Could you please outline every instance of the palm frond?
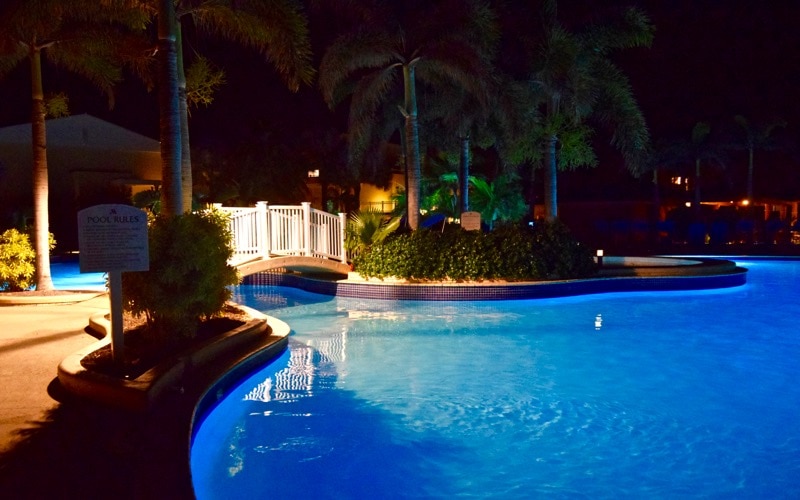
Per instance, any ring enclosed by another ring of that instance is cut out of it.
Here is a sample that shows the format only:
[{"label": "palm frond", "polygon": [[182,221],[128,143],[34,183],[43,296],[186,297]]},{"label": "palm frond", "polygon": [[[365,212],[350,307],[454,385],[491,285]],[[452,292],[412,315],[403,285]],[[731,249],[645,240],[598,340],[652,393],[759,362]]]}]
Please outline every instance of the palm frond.
[{"label": "palm frond", "polygon": [[649,47],[652,43],[654,37],[655,29],[648,16],[640,9],[631,7],[627,9],[621,17],[605,24],[589,26],[581,35],[583,42],[594,51],[604,55],[613,50],[640,47]]},{"label": "palm frond", "polygon": [[319,86],[327,103],[332,107],[339,103],[343,97],[339,88],[349,79],[361,71],[385,67],[397,61],[393,43],[385,34],[363,33],[341,36],[328,48],[320,64]]},{"label": "palm frond", "polygon": [[310,84],[314,76],[314,71],[311,63],[312,55],[307,20],[299,2],[291,0],[280,0],[258,1],[253,0],[240,2],[230,1],[208,1],[190,11],[197,26],[203,30],[260,51],[284,79],[290,90],[297,91],[301,84]]}]

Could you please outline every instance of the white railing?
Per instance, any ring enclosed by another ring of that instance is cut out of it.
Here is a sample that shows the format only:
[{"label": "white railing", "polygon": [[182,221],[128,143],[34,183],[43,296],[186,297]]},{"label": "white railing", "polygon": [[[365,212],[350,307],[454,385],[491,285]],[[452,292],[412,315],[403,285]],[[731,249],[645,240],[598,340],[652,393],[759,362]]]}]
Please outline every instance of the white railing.
[{"label": "white railing", "polygon": [[271,206],[266,202],[258,202],[255,207],[224,207],[218,204],[214,207],[228,215],[234,246],[234,256],[231,262],[235,265],[261,258],[266,259],[278,256],[305,256],[336,260],[346,263],[347,259],[344,243],[346,218],[344,214],[333,215],[310,207],[310,203],[305,202],[298,206],[277,205]]}]

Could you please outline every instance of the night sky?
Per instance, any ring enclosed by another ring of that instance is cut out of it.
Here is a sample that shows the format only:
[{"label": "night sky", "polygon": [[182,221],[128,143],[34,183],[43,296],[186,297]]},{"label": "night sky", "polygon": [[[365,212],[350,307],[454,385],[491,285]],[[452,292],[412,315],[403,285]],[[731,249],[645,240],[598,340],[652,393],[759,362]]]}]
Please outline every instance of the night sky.
[{"label": "night sky", "polygon": [[[654,140],[689,137],[693,125],[700,120],[710,122],[715,130],[733,126],[733,115],[742,114],[753,122],[778,116],[790,124],[781,134],[792,143],[796,142],[800,123],[800,58],[797,53],[800,48],[800,2],[781,0],[634,0],[614,3],[637,5],[647,13],[656,27],[654,45],[648,49],[634,49],[619,53],[615,59],[629,77],[646,118]],[[308,122],[342,123],[343,112],[336,118],[328,110],[315,86],[293,94],[286,90],[273,71],[256,55],[199,39],[193,47],[211,58],[227,71],[228,83],[218,94],[213,106],[193,110],[190,121],[194,147],[211,147],[227,141],[236,141],[261,127],[301,132]],[[138,81],[127,81],[118,90],[116,107],[109,112],[104,97],[90,87],[76,88],[76,78],[65,72],[47,68],[44,82],[47,92],[69,89],[71,113],[76,114],[87,112],[154,138],[158,137],[158,114],[155,94],[146,92]],[[20,67],[0,84],[0,127],[28,121],[27,67]],[[595,7],[590,2],[561,0],[558,13],[565,19],[582,16]],[[614,166],[601,165],[597,172],[581,174],[591,182],[606,169],[619,172],[620,157],[601,150],[601,160]],[[312,37],[325,28],[325,19],[311,18]],[[781,175],[800,175],[795,159],[795,165],[785,168]],[[318,60],[322,48],[314,47]]]}]

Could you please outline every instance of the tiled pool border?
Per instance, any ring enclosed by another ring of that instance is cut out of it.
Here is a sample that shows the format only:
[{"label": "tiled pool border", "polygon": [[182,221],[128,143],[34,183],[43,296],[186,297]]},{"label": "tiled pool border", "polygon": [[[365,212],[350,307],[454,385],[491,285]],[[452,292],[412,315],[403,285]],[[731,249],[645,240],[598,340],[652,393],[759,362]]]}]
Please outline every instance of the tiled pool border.
[{"label": "tiled pool border", "polygon": [[732,272],[718,274],[690,275],[602,277],[586,279],[557,281],[493,284],[430,284],[353,282],[346,280],[328,280],[281,272],[264,272],[245,277],[243,285],[286,286],[320,294],[362,299],[452,301],[534,299],[617,292],[697,290],[727,288],[746,284],[746,268],[737,268]]}]

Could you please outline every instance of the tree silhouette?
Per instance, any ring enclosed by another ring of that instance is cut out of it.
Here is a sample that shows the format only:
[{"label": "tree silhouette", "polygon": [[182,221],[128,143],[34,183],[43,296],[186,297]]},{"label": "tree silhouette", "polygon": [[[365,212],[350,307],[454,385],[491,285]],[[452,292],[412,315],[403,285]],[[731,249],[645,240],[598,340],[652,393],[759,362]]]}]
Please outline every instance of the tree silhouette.
[{"label": "tree silhouette", "polygon": [[[649,142],[649,133],[627,78],[613,63],[609,57],[614,50],[634,47],[649,46],[653,37],[653,28],[648,18],[638,9],[628,9],[620,20],[608,24],[588,26],[584,31],[570,32],[558,21],[556,0],[546,0],[543,5],[544,33],[537,50],[532,76],[533,85],[539,96],[539,107],[545,136],[543,141],[545,190],[544,196],[546,220],[557,218],[557,172],[559,168],[557,146],[563,139],[563,134],[571,134],[573,138],[586,137],[585,123],[589,121],[610,127],[612,131],[611,144],[621,151],[626,164],[630,170],[636,172],[644,163]],[[575,144],[586,144],[580,140]]]},{"label": "tree silhouette", "polygon": [[754,193],[753,187],[754,165],[754,154],[756,150],[767,151],[777,149],[772,133],[777,127],[785,127],[787,123],[783,120],[777,119],[758,124],[754,124],[750,122],[742,115],[736,115],[734,118],[735,122],[741,127],[742,135],[737,145],[738,148],[748,151],[748,163],[746,193],[746,199],[752,201]]},{"label": "tree silhouette", "polygon": [[3,4],[0,14],[0,78],[25,61],[29,63],[31,78],[31,117],[33,160],[34,246],[36,253],[36,289],[40,291],[52,290],[53,285],[50,273],[49,246],[48,168],[46,142],[46,109],[42,70],[43,56],[49,63],[81,76],[108,96],[109,104],[113,104],[112,88],[121,78],[121,53],[116,50],[128,42],[127,37],[131,30],[144,29],[145,20],[140,10],[126,8],[121,3],[90,0],[76,0],[69,2],[57,0],[14,0]]},{"label": "tree silhouette", "polygon": [[[482,2],[469,0],[448,0],[432,3],[422,1],[398,2],[388,0],[375,2],[376,9],[371,14],[371,22],[341,36],[327,49],[320,67],[320,87],[326,102],[333,108],[350,95],[349,129],[350,161],[359,165],[363,163],[365,151],[397,129],[401,115],[403,120],[402,133],[407,181],[408,223],[413,230],[419,227],[421,164],[417,92],[418,81],[432,85],[442,81],[452,82],[475,95],[482,95],[485,91],[479,84],[487,79],[478,77],[488,70],[482,48],[493,27],[493,13]],[[388,115],[386,110],[396,104],[399,114]],[[402,90],[402,102],[398,98],[398,90]]]}]

